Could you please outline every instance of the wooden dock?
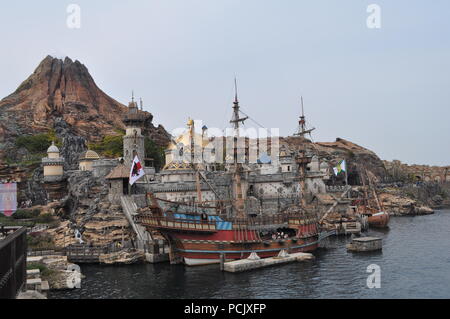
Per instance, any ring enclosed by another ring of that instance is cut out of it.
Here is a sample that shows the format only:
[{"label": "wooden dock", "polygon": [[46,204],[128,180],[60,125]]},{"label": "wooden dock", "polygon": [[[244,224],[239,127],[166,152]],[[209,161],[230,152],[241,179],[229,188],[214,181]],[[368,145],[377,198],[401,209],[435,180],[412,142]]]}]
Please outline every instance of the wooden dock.
[{"label": "wooden dock", "polygon": [[91,247],[84,245],[70,245],[72,246],[66,247],[65,251],[68,261],[75,263],[99,263],[100,255],[104,254],[108,252],[107,247]]},{"label": "wooden dock", "polygon": [[277,265],[289,263],[299,261],[303,261],[315,259],[313,255],[309,253],[294,253],[292,254],[288,254],[283,257],[275,257],[259,259],[246,259],[229,262],[224,263],[223,270],[229,272],[241,272],[261,268]]},{"label": "wooden dock", "polygon": [[381,238],[373,237],[363,237],[359,238],[354,238],[351,243],[347,245],[347,250],[355,252],[364,252],[381,250],[382,248],[382,240]]}]

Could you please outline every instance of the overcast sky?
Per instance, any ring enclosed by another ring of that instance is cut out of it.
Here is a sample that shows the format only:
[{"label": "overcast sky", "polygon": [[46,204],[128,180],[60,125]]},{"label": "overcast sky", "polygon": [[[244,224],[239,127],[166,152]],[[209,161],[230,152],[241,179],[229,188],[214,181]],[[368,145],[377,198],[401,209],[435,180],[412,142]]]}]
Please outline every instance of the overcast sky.
[{"label": "overcast sky", "polygon": [[[157,124],[162,124],[170,131],[186,124],[188,116],[203,121],[209,127],[225,128],[230,118],[235,74],[238,78],[240,100],[244,112],[266,127],[280,128],[281,135],[291,135],[296,129],[300,106],[300,95],[304,97],[307,120],[317,128],[313,136],[314,141],[334,141],[336,137],[348,139],[374,151],[384,160],[399,159],[410,164],[450,165],[450,0],[389,0],[306,1],[294,0],[192,0],[115,1],[109,0],[81,1],[27,1],[17,0],[0,2],[0,98],[12,93],[46,55],[77,59],[87,66],[100,88],[125,105],[130,99],[131,91],[143,98],[147,110],[153,113]],[[81,29],[67,28],[67,5],[77,3],[81,9]],[[374,3],[381,7],[381,29],[367,28],[367,6]],[[246,126],[254,126],[250,120]]]}]

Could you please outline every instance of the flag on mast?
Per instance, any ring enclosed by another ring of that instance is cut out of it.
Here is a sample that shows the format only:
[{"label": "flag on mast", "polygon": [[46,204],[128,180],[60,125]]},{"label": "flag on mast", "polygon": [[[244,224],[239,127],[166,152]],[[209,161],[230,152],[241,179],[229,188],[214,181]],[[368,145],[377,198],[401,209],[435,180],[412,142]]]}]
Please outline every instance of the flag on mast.
[{"label": "flag on mast", "polygon": [[145,174],[144,170],[139,160],[138,156],[135,156],[135,157],[132,164],[130,173],[129,184],[132,185],[136,183],[136,181],[143,177]]},{"label": "flag on mast", "polygon": [[346,162],[347,161],[343,160],[335,167],[333,167],[333,170],[336,176],[340,173],[342,172],[346,172],[347,171],[346,168]]}]

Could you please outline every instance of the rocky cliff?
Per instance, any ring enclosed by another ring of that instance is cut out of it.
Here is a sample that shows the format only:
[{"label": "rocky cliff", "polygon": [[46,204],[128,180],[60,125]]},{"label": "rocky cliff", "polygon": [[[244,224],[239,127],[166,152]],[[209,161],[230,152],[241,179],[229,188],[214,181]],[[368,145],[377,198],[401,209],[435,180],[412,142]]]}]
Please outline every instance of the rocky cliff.
[{"label": "rocky cliff", "polygon": [[281,139],[280,144],[286,144],[290,149],[294,150],[299,148],[304,144],[311,154],[317,155],[323,162],[328,163],[330,169],[339,162],[345,159],[348,167],[348,178],[350,184],[359,184],[359,179],[358,172],[359,168],[364,167],[371,172],[381,181],[387,176],[385,167],[381,159],[373,152],[363,147],[349,141],[339,138],[337,138],[335,142],[316,142],[314,143],[307,139],[299,137],[287,137]]}]

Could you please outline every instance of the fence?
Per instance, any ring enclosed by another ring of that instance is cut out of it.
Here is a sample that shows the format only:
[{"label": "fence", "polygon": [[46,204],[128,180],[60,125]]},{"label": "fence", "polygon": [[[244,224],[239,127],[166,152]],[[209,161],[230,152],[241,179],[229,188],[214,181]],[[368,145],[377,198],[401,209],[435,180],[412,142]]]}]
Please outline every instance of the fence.
[{"label": "fence", "polygon": [[147,241],[139,240],[118,242],[109,245],[101,246],[91,246],[83,244],[74,244],[64,248],[56,249],[48,248],[50,249],[32,250],[28,250],[28,256],[67,256],[68,262],[79,263],[98,263],[101,255],[115,253],[129,249],[135,249],[142,250],[145,252],[150,252],[156,254],[163,254],[169,252],[168,243],[164,240]]},{"label": "fence", "polygon": [[0,299],[15,299],[18,294],[26,284],[26,263],[27,251],[26,228],[20,228],[0,242]]}]

